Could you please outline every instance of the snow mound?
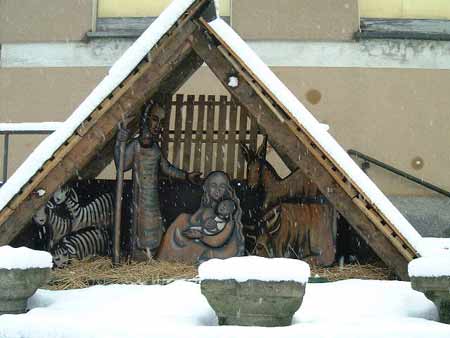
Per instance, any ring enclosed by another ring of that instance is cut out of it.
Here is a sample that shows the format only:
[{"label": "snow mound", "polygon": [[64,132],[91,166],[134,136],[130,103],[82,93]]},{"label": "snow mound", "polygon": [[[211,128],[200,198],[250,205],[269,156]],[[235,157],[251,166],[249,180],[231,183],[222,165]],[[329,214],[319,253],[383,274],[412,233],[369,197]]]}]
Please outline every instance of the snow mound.
[{"label": "snow mound", "polygon": [[42,251],[33,250],[25,247],[15,248],[8,246],[0,246],[0,269],[8,269],[6,270],[18,269],[22,270],[32,268],[50,268],[53,266],[52,261],[52,256],[48,252]]},{"label": "snow mound", "polygon": [[246,257],[235,257],[223,260],[219,259],[213,259],[203,263],[199,267],[199,275],[201,280],[211,279],[220,280],[234,279],[241,283],[249,280],[276,281],[295,281],[301,283],[306,283],[310,275],[310,269],[308,264],[300,260],[284,258],[266,258],[254,256]]},{"label": "snow mound", "polygon": [[322,338],[326,337],[341,338],[450,338],[450,325],[435,322],[438,318],[437,308],[421,293],[411,289],[410,283],[393,281],[375,281],[350,280],[332,283],[308,284],[302,305],[295,315],[291,326],[272,328],[228,326],[218,326],[216,315],[201,292],[200,285],[192,283],[178,282],[165,286],[123,285],[97,286],[84,289],[61,291],[38,290],[28,303],[30,312],[20,315],[0,315],[0,338],[45,338],[49,337],[68,338],[88,337],[93,338],[122,338],[126,337],[141,338],[155,337],[162,338],[183,338],[187,337],[206,338]]},{"label": "snow mound", "polygon": [[414,260],[409,263],[408,267],[409,277],[433,277],[450,276],[450,253],[437,256],[432,256],[422,257]]}]

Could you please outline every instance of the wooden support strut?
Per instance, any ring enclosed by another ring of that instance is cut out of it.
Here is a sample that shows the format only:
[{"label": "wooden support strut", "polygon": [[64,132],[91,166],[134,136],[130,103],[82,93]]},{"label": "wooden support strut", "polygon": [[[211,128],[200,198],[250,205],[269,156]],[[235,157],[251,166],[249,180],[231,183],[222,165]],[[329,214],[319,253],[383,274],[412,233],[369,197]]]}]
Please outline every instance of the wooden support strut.
[{"label": "wooden support strut", "polygon": [[[244,62],[238,58],[226,44],[216,35],[206,22],[201,19],[198,24],[205,29],[195,32],[193,46],[195,51],[200,55],[232,95],[237,98],[240,102],[258,122],[260,127],[266,131],[270,136],[271,143],[280,156],[291,169],[298,167],[317,184],[320,190],[355,229],[368,243],[385,263],[393,268],[401,278],[407,279],[407,263],[417,254],[408,242],[396,233],[390,236],[379,228],[380,224],[389,228],[391,235],[396,228],[389,225],[388,220],[380,214],[375,215],[383,221],[374,222],[375,208],[362,208],[361,204],[355,203],[353,199],[363,195],[346,175],[314,141],[311,137],[300,128],[290,114],[263,85],[250,70],[244,67]],[[238,74],[240,85],[233,89],[227,85],[229,74]]]},{"label": "wooden support strut", "polygon": [[[197,28],[191,21],[192,16],[208,1],[198,0],[194,5],[172,28],[149,53],[150,57],[145,58],[136,68],[117,88],[112,94],[107,97],[83,123],[74,135],[67,140],[22,189],[10,203],[0,213],[0,245],[8,244],[21,232],[30,221],[33,214],[42,207],[59,187],[81,172],[95,156],[113,138],[118,123],[125,113],[135,113],[139,110],[143,103],[155,94],[163,82],[168,79],[175,69],[190,55],[192,50],[190,37]],[[47,193],[41,197],[32,193],[37,189],[44,189]],[[168,88],[178,88],[182,84],[170,84]],[[185,74],[191,74],[196,70],[188,70]],[[186,78],[176,77],[180,82]],[[194,66],[199,67],[198,61]]]}]

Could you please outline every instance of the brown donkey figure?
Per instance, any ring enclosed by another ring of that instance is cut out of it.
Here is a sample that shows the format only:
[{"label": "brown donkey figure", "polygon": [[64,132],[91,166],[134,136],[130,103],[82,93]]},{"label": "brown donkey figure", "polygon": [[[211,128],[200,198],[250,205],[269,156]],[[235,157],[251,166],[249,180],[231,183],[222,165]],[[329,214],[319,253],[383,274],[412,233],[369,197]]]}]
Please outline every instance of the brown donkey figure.
[{"label": "brown donkey figure", "polygon": [[258,227],[258,231],[254,253],[259,256],[268,257],[281,257],[302,259],[313,265],[327,266],[333,264],[335,257],[335,250],[334,239],[332,230],[336,216],[333,208],[326,204],[312,204],[282,203],[269,210],[263,217]]},{"label": "brown donkey figure", "polygon": [[265,159],[267,150],[267,136],[265,136],[262,144],[256,152],[250,149],[241,143],[240,146],[247,164],[247,183],[250,189],[263,188],[265,192],[265,198],[263,204],[263,210],[267,211],[272,207],[282,202],[291,200],[296,197],[300,196],[305,197],[314,197],[318,195],[318,187],[310,180],[298,169],[283,179],[279,176],[271,164]]},{"label": "brown donkey figure", "polygon": [[[267,137],[265,137],[263,143],[256,152],[241,144],[241,148],[247,163],[247,183],[250,189],[260,188],[266,192],[256,233],[256,241],[254,253],[261,256],[272,257],[286,257],[304,259],[315,265],[330,265],[334,262],[335,250],[335,224],[336,217],[335,210],[327,203],[318,204],[319,191],[315,184],[311,181],[299,170],[294,172],[284,179],[279,176],[273,167],[265,158],[267,147]],[[298,203],[309,200],[315,203]],[[295,203],[286,203],[290,201],[298,201]]]}]

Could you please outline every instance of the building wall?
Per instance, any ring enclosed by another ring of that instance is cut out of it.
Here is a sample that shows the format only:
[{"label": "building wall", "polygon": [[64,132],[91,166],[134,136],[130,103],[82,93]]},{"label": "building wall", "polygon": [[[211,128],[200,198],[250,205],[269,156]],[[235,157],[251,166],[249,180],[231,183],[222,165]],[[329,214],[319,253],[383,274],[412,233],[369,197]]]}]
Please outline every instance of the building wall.
[{"label": "building wall", "polygon": [[[75,109],[106,74],[108,68],[0,68],[0,122],[33,122],[64,121]],[[8,171],[11,175],[15,170],[40,142],[45,137],[27,135],[23,136],[14,135],[10,137],[10,151],[8,164]],[[2,153],[0,153],[0,166],[3,170],[3,160]],[[3,138],[0,134],[0,149],[3,149]]]},{"label": "building wall", "polygon": [[[98,0],[98,17],[133,17],[154,16],[158,16],[162,11],[166,7],[170,4],[171,0],[129,0],[125,1],[121,0]],[[229,16],[230,12],[231,0],[219,0],[220,10],[220,14],[223,16]]]},{"label": "building wall", "polygon": [[359,0],[360,12],[361,17],[384,18],[406,18],[439,19],[450,19],[450,4],[448,0]]},{"label": "building wall", "polygon": [[52,41],[75,41],[82,40],[87,32],[92,29],[93,19],[93,0],[0,0],[0,44],[5,43],[31,42]]},{"label": "building wall", "polygon": [[358,0],[318,0],[314,1],[306,0],[246,0],[244,1],[233,1],[232,5],[231,20],[233,28],[245,39],[255,40],[264,39],[275,40],[279,39],[286,40],[301,40],[305,41],[316,40],[339,41],[352,39],[353,35],[359,28]]}]

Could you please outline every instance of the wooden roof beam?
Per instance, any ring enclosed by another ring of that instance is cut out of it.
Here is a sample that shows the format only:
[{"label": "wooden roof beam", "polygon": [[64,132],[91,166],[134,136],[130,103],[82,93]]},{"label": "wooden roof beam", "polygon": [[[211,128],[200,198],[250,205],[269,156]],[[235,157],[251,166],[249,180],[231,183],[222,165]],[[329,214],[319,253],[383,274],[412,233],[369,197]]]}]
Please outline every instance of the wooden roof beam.
[{"label": "wooden roof beam", "polygon": [[[404,279],[408,279],[407,268],[408,260],[374,224],[351,199],[359,194],[350,184],[346,190],[338,184],[335,177],[330,174],[319,160],[311,154],[310,150],[296,135],[289,124],[291,119],[277,105],[272,99],[264,94],[259,85],[241,66],[239,61],[235,59],[207,29],[203,28],[194,34],[193,48],[199,54],[228,91],[241,103],[258,122],[260,127],[269,135],[271,144],[286,163],[290,169],[298,168],[312,180],[318,186],[321,191],[387,265],[394,269],[399,276]],[[231,75],[239,77],[239,87],[228,87],[228,80]],[[203,26],[202,22],[198,22],[199,26]]]}]

